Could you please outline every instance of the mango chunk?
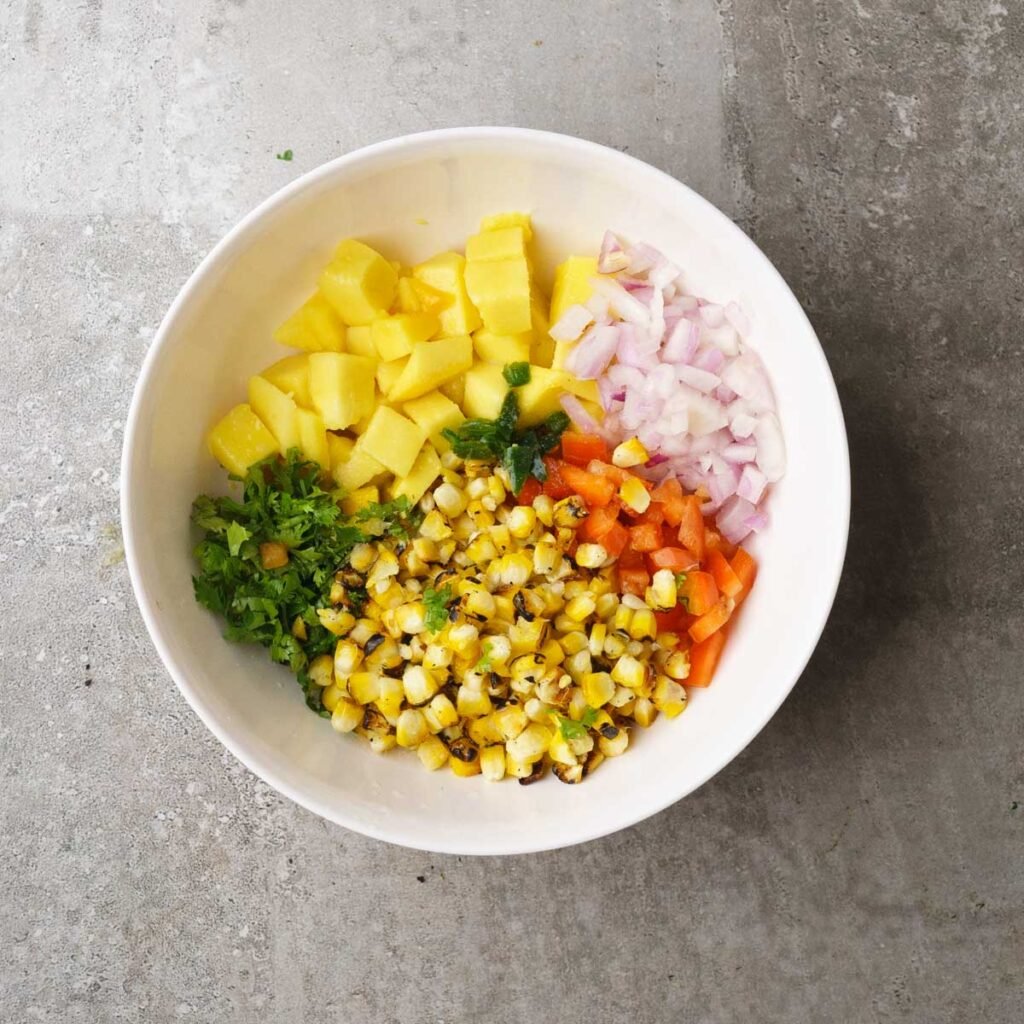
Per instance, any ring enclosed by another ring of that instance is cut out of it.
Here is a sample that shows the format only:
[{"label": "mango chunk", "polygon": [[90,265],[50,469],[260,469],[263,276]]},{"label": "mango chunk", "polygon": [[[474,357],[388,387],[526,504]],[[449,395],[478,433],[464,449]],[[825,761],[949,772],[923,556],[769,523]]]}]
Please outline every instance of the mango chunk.
[{"label": "mango chunk", "polygon": [[591,279],[597,276],[597,259],[592,257],[572,256],[556,267],[550,309],[550,323],[555,324],[570,306],[584,304],[592,295]]},{"label": "mango chunk", "polygon": [[390,489],[390,496],[392,500],[405,495],[413,505],[419,501],[430,485],[440,476],[442,469],[440,460],[434,446],[428,443],[423,446],[408,474],[395,480]]},{"label": "mango chunk", "polygon": [[440,452],[446,451],[451,446],[442,434],[443,429],[455,429],[466,419],[458,405],[439,391],[434,391],[405,403],[403,407],[404,413],[422,428],[436,449]]},{"label": "mango chunk", "polygon": [[325,472],[330,470],[330,456],[326,431],[323,420],[319,414],[300,407],[297,411],[299,434],[299,446],[305,458],[320,465]]},{"label": "mango chunk", "polygon": [[394,302],[398,277],[395,268],[375,250],[355,239],[346,239],[336,249],[330,262],[321,275],[319,285],[321,291],[341,319],[348,325],[365,325],[386,314]]},{"label": "mango chunk", "polygon": [[377,350],[373,341],[371,325],[348,327],[346,342],[348,352],[375,360],[379,358]]},{"label": "mango chunk", "polygon": [[467,263],[465,272],[466,288],[487,329],[496,334],[519,334],[531,329],[530,294],[529,270],[525,258],[508,259]]},{"label": "mango chunk", "polygon": [[531,363],[539,366],[551,367],[556,356],[556,342],[549,336],[548,301],[535,282],[531,282],[531,319],[533,334],[533,341],[531,351]]},{"label": "mango chunk", "polygon": [[308,409],[312,405],[309,389],[309,372],[308,355],[300,354],[283,358],[262,371],[260,375],[283,392],[291,396],[298,405]]},{"label": "mango chunk", "polygon": [[439,313],[442,336],[467,335],[481,325],[480,315],[471,301],[466,289],[465,274],[466,260],[462,255],[452,252],[443,252],[411,269],[414,279],[428,285],[431,289],[444,294],[450,301],[441,311],[433,310],[424,302],[424,309]]},{"label": "mango chunk", "polygon": [[453,305],[453,297],[416,278],[410,278],[411,288],[420,307],[419,311],[433,313],[439,316],[442,311]]},{"label": "mango chunk", "polygon": [[527,427],[535,425],[553,413],[561,410],[560,398],[566,392],[567,375],[562,372],[542,367],[532,366],[531,371],[531,379],[529,383],[516,389],[520,410],[520,424]]},{"label": "mango chunk", "polygon": [[600,403],[600,395],[596,380],[582,380],[577,378],[572,374],[563,371],[563,377],[562,386],[565,390],[578,397],[584,402]]},{"label": "mango chunk", "polygon": [[357,443],[356,450],[361,449],[397,476],[402,477],[409,473],[426,439],[426,432],[418,425],[390,407],[381,405],[377,407],[365,431]]},{"label": "mango chunk", "polygon": [[466,374],[462,373],[444,382],[439,386],[438,391],[457,405],[461,406],[463,401],[465,388]]},{"label": "mango chunk", "polygon": [[530,214],[521,212],[505,212],[487,216],[482,219],[480,226],[481,232],[488,231],[493,231],[508,227],[515,226],[522,228],[526,242],[532,241],[533,235],[532,223]]},{"label": "mango chunk", "polygon": [[249,405],[275,437],[282,454],[294,447],[300,447],[298,408],[294,400],[261,376],[255,376],[249,379],[248,391]]},{"label": "mango chunk", "polygon": [[473,333],[473,345],[477,358],[485,362],[503,365],[507,363],[521,361],[530,362],[533,337],[533,333],[529,332],[519,335],[496,335],[482,327]]},{"label": "mango chunk", "polygon": [[350,456],[355,444],[353,438],[328,432],[326,437],[330,463],[332,467],[339,465],[347,460]]},{"label": "mango chunk", "polygon": [[233,476],[244,477],[249,466],[279,452],[278,441],[248,404],[243,403],[235,407],[212,428],[207,437],[208,448],[213,456]]},{"label": "mango chunk", "polygon": [[495,419],[500,412],[504,398],[508,390],[508,386],[503,376],[502,369],[498,364],[476,363],[466,374],[465,391],[462,407],[466,416],[472,418]]},{"label": "mango chunk", "polygon": [[377,365],[376,374],[377,386],[381,393],[386,395],[401,375],[408,362],[408,356],[388,362],[382,362]]},{"label": "mango chunk", "polygon": [[347,515],[352,516],[368,505],[379,502],[379,489],[373,485],[368,485],[356,489],[343,498],[341,502],[342,511]]},{"label": "mango chunk", "polygon": [[362,438],[352,449],[345,461],[334,465],[332,469],[332,474],[338,486],[348,493],[354,492],[385,472],[385,468],[362,447]]},{"label": "mango chunk", "polygon": [[525,258],[526,254],[525,235],[522,226],[508,226],[485,231],[468,238],[466,244],[466,256],[467,262]]},{"label": "mango chunk", "polygon": [[411,354],[413,346],[418,342],[427,340],[440,329],[440,319],[432,313],[403,313],[375,320],[371,326],[372,339],[381,360],[392,361]]},{"label": "mango chunk", "polygon": [[334,430],[347,428],[372,411],[375,399],[375,362],[370,359],[345,353],[320,353],[311,353],[309,360],[309,378],[310,394],[314,410],[319,413],[328,429]]},{"label": "mango chunk", "polygon": [[321,293],[317,292],[273,332],[274,339],[283,346],[311,351],[344,351],[346,332],[344,324],[328,301]]},{"label": "mango chunk", "polygon": [[413,279],[409,277],[400,277],[397,286],[397,305],[400,313],[415,313],[422,312],[423,308],[420,298],[417,293]]},{"label": "mango chunk", "polygon": [[436,389],[439,385],[469,369],[473,360],[472,339],[466,334],[437,340],[420,342],[415,345],[402,374],[388,393],[388,400],[397,403],[404,402]]}]

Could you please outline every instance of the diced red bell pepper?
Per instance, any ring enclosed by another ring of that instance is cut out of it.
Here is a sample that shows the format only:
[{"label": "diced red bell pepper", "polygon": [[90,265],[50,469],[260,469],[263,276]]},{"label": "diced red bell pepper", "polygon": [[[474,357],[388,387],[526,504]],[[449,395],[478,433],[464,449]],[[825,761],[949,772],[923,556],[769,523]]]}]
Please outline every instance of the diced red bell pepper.
[{"label": "diced red bell pepper", "polygon": [[686,573],[686,577],[679,589],[679,598],[684,604],[689,613],[696,616],[702,616],[711,610],[719,600],[719,591],[711,574],[703,571],[691,571]]},{"label": "diced red bell pepper", "polygon": [[593,435],[582,434],[567,431],[562,435],[561,442],[562,459],[579,467],[586,467],[591,460],[610,461],[610,452],[607,443],[600,437]]},{"label": "diced red bell pepper", "polygon": [[616,522],[601,538],[599,542],[612,557],[619,558],[624,551],[629,540],[629,531],[620,523]]},{"label": "diced red bell pepper", "polygon": [[573,489],[562,479],[561,468],[565,464],[550,456],[545,456],[543,461],[547,470],[547,477],[543,485],[543,493],[557,501],[569,496],[574,493]]},{"label": "diced red bell pepper", "polygon": [[675,608],[665,611],[655,611],[655,617],[659,632],[672,632],[680,634],[685,634],[692,623],[692,617],[688,614],[683,606],[677,604]]},{"label": "diced red bell pepper", "polygon": [[700,643],[721,629],[728,621],[732,611],[731,603],[723,599],[718,602],[707,612],[700,617],[689,629],[689,633],[694,643]]},{"label": "diced red bell pepper", "polygon": [[[627,546],[621,553],[619,557],[619,565],[623,568],[644,568],[646,572],[645,555],[631,547]],[[623,527],[626,531],[628,541],[628,529]]]},{"label": "diced red bell pepper", "polygon": [[735,598],[743,590],[743,584],[721,551],[713,549],[707,552],[706,563],[708,569],[711,573],[720,592],[729,597]]},{"label": "diced red bell pepper", "polygon": [[619,485],[634,475],[625,470],[604,461],[595,459],[588,463],[587,467],[587,471],[595,475],[609,478]]},{"label": "diced red bell pepper", "polygon": [[614,481],[602,476],[597,476],[577,466],[562,462],[559,466],[561,478],[575,493],[581,496],[589,507],[598,507],[608,505],[615,495],[617,489]]},{"label": "diced red bell pepper", "polygon": [[624,568],[620,563],[618,567],[618,574],[620,590],[624,593],[630,593],[642,597],[650,583],[650,576],[644,568]]},{"label": "diced red bell pepper", "polygon": [[605,506],[592,508],[588,516],[580,525],[577,531],[582,540],[589,542],[600,542],[607,532],[618,522],[619,506],[618,501],[613,501]]},{"label": "diced red bell pepper", "polygon": [[700,499],[693,495],[682,498],[682,512],[678,532],[678,539],[681,545],[693,554],[698,561],[703,561],[705,553],[705,525],[700,509]]},{"label": "diced red bell pepper", "polygon": [[541,483],[531,476],[526,479],[516,499],[517,504],[521,506],[527,506],[532,505],[534,499],[542,493],[543,489]]},{"label": "diced red bell pepper", "polygon": [[657,550],[663,546],[662,531],[658,525],[651,523],[639,523],[629,528],[631,548],[639,552],[649,552]]},{"label": "diced red bell pepper", "polygon": [[690,673],[685,682],[687,686],[699,687],[703,688],[708,686],[711,682],[726,640],[726,630],[719,630],[709,636],[706,640],[694,644],[690,649]]},{"label": "diced red bell pepper", "polygon": [[657,502],[663,506],[665,521],[674,527],[678,527],[681,523],[683,512],[683,493],[681,483],[675,478],[667,478],[655,488],[651,495],[652,501]]},{"label": "diced red bell pepper", "polygon": [[742,589],[736,600],[737,607],[746,599],[754,583],[757,571],[757,563],[743,547],[738,547],[730,563],[731,568],[740,581]]},{"label": "diced red bell pepper", "polygon": [[675,572],[683,572],[697,567],[698,563],[691,553],[685,549],[677,547],[665,547],[651,552],[648,557],[651,564],[655,569],[669,569]]}]

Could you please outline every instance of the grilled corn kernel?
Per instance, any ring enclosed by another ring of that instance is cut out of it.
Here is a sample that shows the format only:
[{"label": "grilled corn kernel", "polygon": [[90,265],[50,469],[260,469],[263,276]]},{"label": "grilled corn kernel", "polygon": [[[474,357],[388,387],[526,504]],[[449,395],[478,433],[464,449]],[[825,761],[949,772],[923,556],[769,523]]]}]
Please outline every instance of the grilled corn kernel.
[{"label": "grilled corn kernel", "polygon": [[575,494],[561,500],[555,504],[553,516],[553,523],[556,527],[569,528],[576,528],[588,515],[586,506],[582,499]]},{"label": "grilled corn kernel", "polygon": [[440,688],[440,684],[428,670],[421,665],[408,665],[405,670],[402,679],[402,685],[406,701],[413,707],[421,706],[431,700]]},{"label": "grilled corn kernel", "polygon": [[598,658],[602,655],[607,634],[607,627],[601,622],[597,622],[591,628],[588,640],[588,648],[591,654],[592,658]]},{"label": "grilled corn kernel", "polygon": [[567,602],[578,596],[589,592],[589,581],[584,579],[569,579],[565,581],[563,589],[563,596]]},{"label": "grilled corn kernel", "polygon": [[623,753],[628,746],[629,740],[628,731],[624,728],[620,728],[615,735],[610,738],[601,733],[598,743],[598,748],[605,757],[610,757],[617,756]]},{"label": "grilled corn kernel", "polygon": [[400,646],[394,638],[387,637],[376,648],[371,655],[367,656],[364,664],[370,663],[381,669],[397,668],[402,664],[404,659],[400,650]]},{"label": "grilled corn kernel", "polygon": [[624,655],[618,659],[611,672],[611,679],[618,684],[635,690],[642,686],[646,678],[647,670],[645,666],[635,658],[628,655]]},{"label": "grilled corn kernel", "polygon": [[571,719],[575,721],[580,721],[588,709],[589,705],[582,691],[578,686],[572,689],[568,710],[568,714]]},{"label": "grilled corn kernel", "polygon": [[464,762],[455,757],[450,757],[448,764],[452,772],[459,777],[471,777],[481,773],[481,769],[479,757],[474,758],[471,762]]},{"label": "grilled corn kernel", "polygon": [[631,640],[627,641],[626,652],[630,657],[639,658],[643,656],[645,651],[645,644],[639,640]]},{"label": "grilled corn kernel", "polygon": [[584,766],[580,764],[566,765],[559,763],[553,765],[553,774],[562,782],[568,784],[577,784],[582,781],[584,774]]},{"label": "grilled corn kernel", "polygon": [[449,562],[456,551],[457,547],[457,543],[453,540],[449,539],[440,543],[438,547],[438,561],[445,565]]},{"label": "grilled corn kernel", "polygon": [[517,705],[507,705],[506,707],[494,713],[493,717],[496,723],[501,741],[507,741],[513,739],[522,733],[529,723],[529,719],[523,708]]},{"label": "grilled corn kernel", "polygon": [[566,655],[572,656],[585,649],[589,646],[586,634],[575,629],[561,637],[560,644]]},{"label": "grilled corn kernel", "polygon": [[537,520],[537,514],[534,508],[527,506],[515,506],[508,515],[507,526],[512,536],[518,539],[525,539],[529,537],[535,528]]},{"label": "grilled corn kernel", "polygon": [[395,611],[395,621],[402,633],[409,634],[416,634],[422,632],[425,628],[425,607],[421,601],[416,601],[399,606]]},{"label": "grilled corn kernel", "polygon": [[602,594],[597,598],[596,609],[596,614],[601,620],[606,621],[613,617],[619,605],[619,601],[618,597],[615,593],[607,592]]},{"label": "grilled corn kernel", "polygon": [[678,594],[674,573],[668,569],[661,569],[654,573],[651,586],[647,588],[645,597],[647,605],[659,610],[668,610],[676,607]]},{"label": "grilled corn kernel", "polygon": [[484,621],[490,620],[495,615],[495,601],[492,595],[482,588],[476,587],[465,595],[462,604],[462,611],[468,616],[472,616]]},{"label": "grilled corn kernel", "polygon": [[437,736],[428,736],[416,749],[416,753],[424,767],[431,771],[441,768],[449,760],[448,747]]},{"label": "grilled corn kernel", "polygon": [[520,779],[529,777],[532,773],[533,769],[533,764],[521,761],[518,761],[508,754],[506,749],[505,758],[505,772],[509,777]]},{"label": "grilled corn kernel", "polygon": [[580,624],[593,614],[596,608],[596,599],[591,593],[585,593],[573,598],[569,602],[566,606],[565,613],[569,618]]},{"label": "grilled corn kernel", "polygon": [[522,708],[530,721],[547,725],[550,721],[550,713],[551,709],[547,706],[536,696],[528,698]]},{"label": "grilled corn kernel", "polygon": [[503,742],[494,714],[489,714],[470,720],[468,726],[468,733],[473,742],[482,748],[490,744],[499,744]]},{"label": "grilled corn kernel", "polygon": [[426,670],[437,670],[445,668],[451,664],[452,658],[452,651],[448,646],[438,643],[432,643],[427,646],[424,652],[422,665]]},{"label": "grilled corn kernel", "polygon": [[652,701],[648,698],[644,697],[638,697],[635,702],[634,708],[632,716],[635,722],[642,727],[649,727],[653,722],[657,716],[658,712]]},{"label": "grilled corn kernel", "polygon": [[359,666],[363,659],[363,652],[358,645],[348,640],[341,640],[336,646],[334,656],[334,673],[340,679],[347,679]]},{"label": "grilled corn kernel", "polygon": [[628,630],[630,637],[635,640],[652,639],[657,635],[657,622],[653,611],[649,607],[634,612]]},{"label": "grilled corn kernel", "polygon": [[489,696],[484,690],[477,690],[465,684],[459,687],[457,694],[457,710],[460,716],[474,718],[489,714],[494,709]]},{"label": "grilled corn kernel", "polygon": [[443,483],[433,491],[433,497],[438,510],[450,519],[456,518],[465,511],[467,500],[465,493],[458,487],[450,483]]},{"label": "grilled corn kernel", "polygon": [[308,674],[312,682],[316,685],[322,687],[326,687],[330,685],[334,682],[334,670],[333,661],[330,655],[326,655],[317,656],[310,664],[308,670]]},{"label": "grilled corn kernel", "polygon": [[615,691],[608,701],[609,706],[614,707],[624,714],[629,714],[624,709],[635,701],[636,695],[633,691],[623,686],[616,686]]},{"label": "grilled corn kernel", "polygon": [[437,693],[424,710],[424,716],[432,732],[438,732],[456,725],[459,719],[458,712],[448,696],[442,693]]},{"label": "grilled corn kernel", "polygon": [[364,712],[362,707],[347,697],[341,697],[334,706],[331,717],[331,725],[338,733],[347,733],[353,731],[361,724]]},{"label": "grilled corn kernel", "polygon": [[563,708],[568,705],[571,695],[571,679],[568,675],[562,676],[556,673],[551,673],[543,679],[536,689],[536,697],[552,707]]},{"label": "grilled corn kernel", "polygon": [[531,764],[541,758],[547,750],[552,738],[552,730],[536,722],[532,722],[515,738],[506,742],[505,747],[507,753],[515,761],[525,762]]},{"label": "grilled corn kernel", "polygon": [[543,525],[547,527],[552,527],[554,520],[554,502],[552,498],[544,493],[536,497],[532,503],[532,507],[536,513],[538,518]]},{"label": "grilled corn kernel", "polygon": [[506,766],[506,753],[503,745],[488,745],[481,749],[479,759],[481,774],[489,781],[499,781],[505,776]]},{"label": "grilled corn kernel", "polygon": [[380,693],[380,675],[370,672],[357,672],[351,676],[348,682],[348,691],[352,698],[361,705],[367,705],[376,701]]},{"label": "grilled corn kernel", "polygon": [[647,451],[638,438],[635,437],[627,441],[621,443],[612,451],[612,463],[619,468],[629,468],[646,463],[650,457]]},{"label": "grilled corn kernel", "polygon": [[585,543],[579,545],[575,555],[575,559],[578,565],[585,568],[598,568],[604,563],[608,556],[608,553],[602,545],[595,543]]},{"label": "grilled corn kernel", "polygon": [[332,712],[336,708],[340,701],[346,697],[346,691],[334,683],[321,690],[321,700],[323,705],[327,710]]},{"label": "grilled corn kernel", "polygon": [[527,683],[531,686],[535,685],[540,679],[544,672],[546,667],[544,659],[536,652],[522,654],[514,658],[510,664],[511,678],[515,681],[522,681]]},{"label": "grilled corn kernel", "polygon": [[690,672],[690,664],[689,653],[682,651],[675,651],[668,658],[663,667],[663,671],[666,676],[678,681],[687,679]]},{"label": "grilled corn kernel", "polygon": [[565,658],[566,652],[560,643],[552,637],[547,640],[541,647],[539,652],[548,666],[555,667],[562,664]]},{"label": "grilled corn kernel", "polygon": [[425,563],[437,562],[438,558],[438,546],[437,542],[429,538],[423,537],[416,537],[412,543],[412,547],[417,556]]},{"label": "grilled corn kernel", "polygon": [[496,519],[493,513],[493,509],[489,509],[484,502],[488,499],[481,499],[479,500],[471,500],[467,506],[466,514],[469,518],[476,530],[485,530],[495,525]]},{"label": "grilled corn kernel", "polygon": [[629,628],[634,612],[635,611],[623,603],[620,603],[611,621],[610,627],[613,632],[628,633]]},{"label": "grilled corn kernel", "polygon": [[468,544],[465,549],[465,553],[470,562],[480,567],[489,566],[498,556],[497,547],[487,534],[481,534]]},{"label": "grilled corn kernel", "polygon": [[377,632],[377,625],[374,621],[364,618],[358,620],[356,624],[349,633],[349,639],[356,643],[361,647],[364,647],[369,639]]},{"label": "grilled corn kernel", "polygon": [[394,553],[386,549],[380,549],[367,578],[367,587],[374,587],[399,573],[400,568],[398,559]]},{"label": "grilled corn kernel", "polygon": [[576,765],[577,759],[571,748],[568,740],[564,737],[560,731],[556,731],[550,743],[548,750],[549,757],[556,763],[564,765]]},{"label": "grilled corn kernel", "polygon": [[506,586],[521,587],[529,580],[533,567],[533,562],[529,554],[522,552],[509,552],[496,561],[497,573],[493,575],[490,570],[488,574],[489,579],[494,578],[496,586]]},{"label": "grilled corn kernel", "polygon": [[349,556],[349,564],[356,572],[363,573],[367,572],[373,565],[377,558],[377,551],[374,545],[367,543],[358,543],[352,549]]},{"label": "grilled corn kernel", "polygon": [[369,735],[369,744],[374,753],[383,754],[395,748],[397,740],[394,734],[384,734],[377,733]]},{"label": "grilled corn kernel", "polygon": [[506,553],[513,547],[511,532],[506,525],[500,523],[491,528],[490,533],[491,539],[500,553]]},{"label": "grilled corn kernel", "polygon": [[448,630],[448,642],[455,653],[464,655],[468,652],[475,651],[478,643],[479,633],[477,626],[471,623],[461,623]]},{"label": "grilled corn kernel", "polygon": [[487,487],[489,496],[499,505],[505,501],[507,494],[505,486],[500,478],[496,475],[492,475],[487,480]]},{"label": "grilled corn kernel", "polygon": [[401,713],[404,697],[404,690],[402,681],[388,676],[381,676],[379,682],[379,694],[374,703],[390,724],[395,726]]},{"label": "grilled corn kernel", "polygon": [[684,688],[677,682],[663,675],[656,678],[652,699],[655,707],[671,719],[679,715],[686,708],[687,698]]},{"label": "grilled corn kernel", "polygon": [[488,493],[488,482],[486,478],[482,477],[477,477],[468,481],[466,488],[466,494],[470,500],[478,500]]},{"label": "grilled corn kernel", "polygon": [[452,536],[452,530],[445,521],[444,516],[436,510],[425,515],[420,527],[420,535],[436,542],[440,542]]},{"label": "grilled corn kernel", "polygon": [[643,599],[631,593],[627,593],[622,595],[620,602],[625,607],[634,611],[643,609],[647,607]]},{"label": "grilled corn kernel", "polygon": [[335,635],[342,636],[347,635],[349,631],[355,624],[355,618],[349,612],[333,608],[317,609],[317,615],[322,625],[330,632]]},{"label": "grilled corn kernel", "polygon": [[588,646],[572,655],[566,658],[563,666],[565,671],[577,682],[585,675],[591,672],[592,668],[592,661]]},{"label": "grilled corn kernel", "polygon": [[399,714],[396,726],[396,741],[398,745],[407,748],[415,748],[428,738],[429,734],[428,726],[423,714],[420,710],[413,708],[407,708]]},{"label": "grilled corn kernel", "polygon": [[599,708],[609,702],[615,692],[616,688],[611,676],[605,672],[589,672],[583,675],[581,682],[581,689],[586,702],[590,707]]},{"label": "grilled corn kernel", "polygon": [[619,489],[619,496],[625,506],[634,512],[640,514],[646,512],[650,504],[650,494],[642,480],[636,477],[631,477],[622,483]]},{"label": "grilled corn kernel", "polygon": [[562,556],[553,543],[539,543],[534,547],[533,556],[533,570],[536,575],[546,576],[555,573],[561,565],[563,560]]},{"label": "grilled corn kernel", "polygon": [[329,594],[329,599],[332,605],[343,604],[347,592],[345,587],[340,581],[336,580],[332,582]]},{"label": "grilled corn kernel", "polygon": [[291,629],[291,634],[301,641],[306,641],[308,634],[306,624],[301,616],[297,616],[294,620]]},{"label": "grilled corn kernel", "polygon": [[607,658],[617,658],[626,653],[626,643],[619,635],[611,634],[606,637],[604,644],[604,653]]},{"label": "grilled corn kernel", "polygon": [[481,638],[482,649],[486,650],[488,659],[492,670],[501,672],[505,670],[502,674],[507,674],[507,666],[512,653],[512,648],[509,639],[505,636],[490,634]]}]

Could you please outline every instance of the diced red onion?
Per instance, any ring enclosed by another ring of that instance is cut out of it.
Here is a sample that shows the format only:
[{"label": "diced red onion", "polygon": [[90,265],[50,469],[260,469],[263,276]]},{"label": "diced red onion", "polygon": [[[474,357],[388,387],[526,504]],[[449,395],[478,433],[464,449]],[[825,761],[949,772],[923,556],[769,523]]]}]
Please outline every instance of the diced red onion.
[{"label": "diced red onion", "polygon": [[746,518],[743,525],[751,531],[759,532],[768,526],[769,520],[767,514],[761,511],[757,511]]},{"label": "diced red onion", "polygon": [[581,379],[596,379],[607,367],[615,353],[618,342],[619,330],[615,326],[605,325],[594,325],[569,353],[566,359],[565,369]]},{"label": "diced red onion", "polygon": [[594,318],[590,311],[584,305],[573,305],[568,308],[554,325],[549,329],[549,334],[555,341],[564,343],[576,341],[592,322]]},{"label": "diced red onion", "polygon": [[[756,458],[757,452],[756,446],[749,444],[731,444],[722,449],[722,457],[729,462],[741,464],[754,462]],[[756,499],[748,499],[755,501],[756,504]]]},{"label": "diced red onion", "polygon": [[631,246],[625,251],[629,261],[629,269],[631,273],[638,274],[647,271],[664,259],[663,255],[656,249],[645,243],[640,242]]},{"label": "diced red onion", "polygon": [[622,319],[635,324],[644,328],[648,328],[650,318],[646,306],[630,294],[615,281],[608,278],[596,278],[591,281],[594,289],[605,296],[608,300],[610,306]]},{"label": "diced red onion", "polygon": [[736,492],[739,496],[755,505],[761,500],[767,486],[767,480],[763,473],[752,463],[748,463],[743,469],[738,483]]},{"label": "diced red onion", "polygon": [[708,394],[714,391],[720,383],[720,379],[715,374],[699,368],[682,364],[675,368],[676,377],[681,382],[703,393]]},{"label": "diced red onion", "polygon": [[724,502],[717,516],[717,525],[723,536],[732,543],[739,543],[749,534],[751,527],[747,525],[747,520],[756,512],[753,504],[737,495],[733,495]]},{"label": "diced red onion", "polygon": [[725,404],[731,403],[737,396],[727,385],[720,385],[715,392],[716,399]]},{"label": "diced red onion", "polygon": [[585,408],[576,396],[567,393],[562,395],[560,401],[563,409],[578,429],[585,434],[594,434],[601,436],[602,431],[600,425]]},{"label": "diced red onion", "polygon": [[760,417],[753,433],[754,440],[758,449],[757,464],[769,483],[777,482],[785,474],[786,464],[786,456],[785,445],[779,421],[773,413],[768,413]]},{"label": "diced red onion", "polygon": [[748,438],[752,435],[757,423],[757,418],[745,412],[742,412],[735,415],[730,421],[730,429],[735,438],[742,439]]},{"label": "diced red onion", "polygon": [[724,315],[727,321],[741,337],[745,337],[751,333],[751,326],[749,320],[741,308],[734,300],[725,305],[724,310]]},{"label": "diced red onion", "polygon": [[673,282],[677,280],[681,272],[678,266],[665,259],[663,259],[655,265],[648,275],[648,279],[651,285],[655,288],[661,290],[665,288]]},{"label": "diced red onion", "polygon": [[602,242],[598,262],[598,269],[600,273],[609,274],[623,270],[629,265],[629,260],[617,237],[610,230],[605,232]]},{"label": "diced red onion", "polygon": [[700,313],[703,323],[710,328],[720,328],[725,322],[724,308],[719,304],[708,303],[700,307]]},{"label": "diced red onion", "polygon": [[661,356],[664,361],[671,363],[689,363],[692,359],[697,350],[700,334],[700,329],[698,325],[684,318],[679,320],[672,329],[662,347]]},{"label": "diced red onion", "polygon": [[694,366],[699,369],[707,371],[714,374],[719,374],[726,362],[726,358],[722,352],[716,348],[707,348],[700,351],[692,361]]},{"label": "diced red onion", "polygon": [[651,457],[645,464],[646,468],[652,468],[661,464],[669,461],[669,456],[659,452],[651,456]]}]

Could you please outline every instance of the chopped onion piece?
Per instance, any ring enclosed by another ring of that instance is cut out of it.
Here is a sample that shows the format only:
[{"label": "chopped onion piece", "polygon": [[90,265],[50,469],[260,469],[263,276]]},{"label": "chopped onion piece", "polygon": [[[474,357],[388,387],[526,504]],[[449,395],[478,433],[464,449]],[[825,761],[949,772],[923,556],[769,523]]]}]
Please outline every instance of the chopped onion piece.
[{"label": "chopped onion piece", "polygon": [[619,328],[609,325],[595,325],[580,340],[567,356],[564,368],[580,379],[596,379],[606,368],[614,355],[618,342]]},{"label": "chopped onion piece", "polygon": [[708,303],[700,306],[700,315],[704,324],[710,328],[720,328],[725,322],[724,308],[720,305],[712,303]]},{"label": "chopped onion piece", "polygon": [[723,536],[732,543],[739,543],[749,534],[751,527],[747,525],[747,521],[756,511],[754,505],[748,501],[734,494],[725,501],[721,508],[717,517],[717,525]]},{"label": "chopped onion piece", "polygon": [[591,281],[595,291],[605,296],[609,303],[610,308],[616,312],[622,319],[646,328],[649,326],[650,319],[648,311],[645,305],[634,297],[616,282],[606,278],[596,278]]},{"label": "chopped onion piece", "polygon": [[775,483],[784,475],[786,467],[786,458],[785,445],[779,421],[773,413],[768,413],[760,418],[753,432],[753,436],[758,449],[757,464],[769,483]]},{"label": "chopped onion piece", "polygon": [[730,462],[742,464],[745,463],[752,463],[756,460],[757,450],[756,445],[748,444],[729,444],[722,451],[722,458]]},{"label": "chopped onion piece", "polygon": [[549,334],[556,342],[569,342],[576,341],[593,321],[594,317],[589,309],[582,305],[573,305],[566,310],[560,318],[549,330]]},{"label": "chopped onion piece", "polygon": [[616,236],[610,230],[605,232],[602,243],[598,260],[598,269],[600,273],[608,274],[623,270],[629,265],[629,259]]},{"label": "chopped onion piece", "polygon": [[722,381],[715,374],[696,367],[683,364],[676,367],[675,374],[679,381],[701,392],[708,394],[715,390]]},{"label": "chopped onion piece", "polygon": [[743,469],[738,483],[736,492],[739,496],[755,505],[759,502],[764,494],[768,482],[763,473],[752,463],[748,463]]},{"label": "chopped onion piece", "polygon": [[724,312],[725,318],[728,322],[741,337],[745,337],[751,333],[751,325],[749,320],[741,308],[735,301],[730,301],[724,308]]},{"label": "chopped onion piece", "polygon": [[565,412],[570,418],[576,427],[583,433],[601,436],[602,432],[600,424],[590,415],[577,397],[570,394],[565,394],[560,397],[560,402]]},{"label": "chopped onion piece", "polygon": [[697,350],[700,336],[700,327],[696,324],[684,318],[678,320],[665,341],[661,353],[661,358],[670,363],[690,363]]}]

